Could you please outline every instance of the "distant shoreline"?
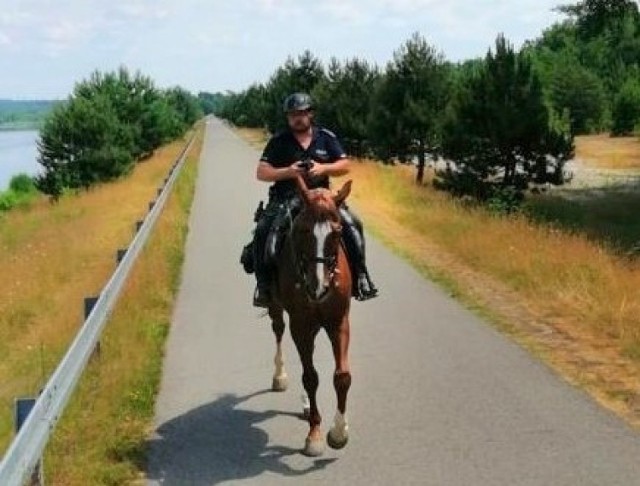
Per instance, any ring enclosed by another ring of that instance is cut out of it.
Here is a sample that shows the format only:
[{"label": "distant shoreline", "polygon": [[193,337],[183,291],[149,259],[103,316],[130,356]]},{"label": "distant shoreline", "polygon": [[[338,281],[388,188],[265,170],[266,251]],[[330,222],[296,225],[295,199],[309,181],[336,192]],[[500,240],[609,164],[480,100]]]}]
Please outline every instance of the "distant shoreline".
[{"label": "distant shoreline", "polygon": [[42,124],[34,123],[14,123],[10,124],[0,124],[0,132],[15,131],[38,131],[42,128]]}]

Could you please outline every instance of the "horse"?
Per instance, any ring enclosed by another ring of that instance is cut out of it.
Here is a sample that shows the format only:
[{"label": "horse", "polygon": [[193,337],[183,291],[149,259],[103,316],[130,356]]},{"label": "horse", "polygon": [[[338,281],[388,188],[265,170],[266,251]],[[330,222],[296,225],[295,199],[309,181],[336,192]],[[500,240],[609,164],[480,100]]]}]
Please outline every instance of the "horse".
[{"label": "horse", "polygon": [[272,286],[273,303],[268,310],[276,340],[275,372],[272,384],[273,391],[285,391],[288,385],[288,377],[285,369],[282,348],[282,340],[285,329],[284,312],[288,313],[290,331],[303,367],[302,382],[306,393],[304,414],[309,423],[309,432],[306,438],[303,453],[311,458],[324,454],[325,444],[321,429],[321,419],[316,400],[319,378],[313,359],[316,336],[321,329],[325,330],[331,342],[335,363],[333,381],[337,399],[337,410],[333,426],[328,432],[326,442],[332,448],[338,450],[344,448],[349,441],[348,426],[346,417],[347,395],[352,382],[348,355],[350,334],[349,312],[352,293],[352,276],[346,252],[341,239],[341,221],[338,209],[350,195],[352,182],[348,180],[336,195],[326,189],[308,189],[304,177],[298,176],[297,186],[302,206],[301,210],[292,223],[276,262],[277,269]]}]

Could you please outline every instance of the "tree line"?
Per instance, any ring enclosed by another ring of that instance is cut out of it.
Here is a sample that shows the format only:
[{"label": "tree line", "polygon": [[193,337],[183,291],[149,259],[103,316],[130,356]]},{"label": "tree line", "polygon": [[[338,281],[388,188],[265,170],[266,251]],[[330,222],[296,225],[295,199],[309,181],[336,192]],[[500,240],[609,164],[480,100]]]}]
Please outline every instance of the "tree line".
[{"label": "tree line", "polygon": [[0,99],[0,128],[11,127],[15,126],[22,127],[39,127],[48,113],[52,110],[56,103],[55,101],[37,100],[28,100],[24,101]]},{"label": "tree line", "polygon": [[42,172],[36,179],[37,188],[44,193],[57,198],[67,189],[88,188],[97,183],[113,180],[129,173],[138,161],[148,158],[158,147],[182,136],[202,115],[201,101],[183,88],[159,89],[149,77],[121,68],[114,72],[94,72],[89,78],[78,83],[67,100],[57,105],[45,120],[38,143],[39,153],[38,161],[42,167]]},{"label": "tree line", "polygon": [[557,8],[566,15],[564,20],[544,31],[539,39],[527,43],[518,51],[502,34],[485,57],[458,63],[449,62],[442,53],[416,33],[395,52],[392,60],[382,68],[357,58],[341,61],[333,59],[325,67],[310,51],[289,59],[275,71],[267,82],[254,84],[240,93],[216,94],[215,113],[239,126],[262,127],[274,132],[284,127],[280,103],[287,94],[296,91],[310,92],[317,101],[317,121],[334,129],[344,141],[349,152],[357,156],[372,156],[387,162],[416,163],[418,182],[423,182],[425,168],[430,160],[441,160],[435,182],[436,186],[456,194],[507,205],[519,203],[525,190],[536,184],[563,184],[564,164],[574,156],[574,135],[610,130],[615,136],[633,133],[640,120],[640,16],[636,2],[625,0],[584,0]]}]

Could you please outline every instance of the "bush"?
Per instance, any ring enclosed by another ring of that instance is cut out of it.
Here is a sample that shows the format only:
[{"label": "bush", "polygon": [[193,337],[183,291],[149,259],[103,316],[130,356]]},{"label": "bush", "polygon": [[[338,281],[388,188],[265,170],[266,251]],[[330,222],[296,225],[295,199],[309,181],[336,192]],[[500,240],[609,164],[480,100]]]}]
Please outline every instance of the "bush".
[{"label": "bush", "polygon": [[634,79],[630,79],[622,87],[615,100],[613,111],[613,121],[612,134],[615,136],[631,135],[640,121],[640,83]]},{"label": "bush", "polygon": [[96,95],[88,98],[82,97],[73,98],[63,106],[55,110],[47,120],[41,132],[39,144],[40,153],[39,162],[44,168],[43,174],[37,178],[37,188],[47,194],[58,197],[64,188],[88,188],[98,182],[112,180],[129,172],[134,165],[135,135],[131,126],[121,121],[110,99],[104,95]]},{"label": "bush", "polygon": [[26,174],[19,174],[12,177],[9,185],[9,189],[17,193],[29,194],[33,193],[37,191],[34,180],[32,177]]},{"label": "bush", "polygon": [[67,189],[88,188],[97,183],[112,180],[129,173],[137,161],[147,158],[156,149],[163,144],[181,136],[202,114],[199,103],[193,95],[179,87],[164,91],[157,89],[151,79],[138,73],[132,75],[124,67],[115,72],[105,73],[96,72],[88,79],[77,84],[73,93],[65,103],[57,107],[48,117],[40,134],[39,147],[39,162],[44,168],[43,172],[36,180],[36,186],[40,191],[57,198]]},{"label": "bush", "polygon": [[0,195],[0,211],[7,211],[17,206],[19,201],[17,195],[14,191],[10,190],[9,191],[1,192]]}]

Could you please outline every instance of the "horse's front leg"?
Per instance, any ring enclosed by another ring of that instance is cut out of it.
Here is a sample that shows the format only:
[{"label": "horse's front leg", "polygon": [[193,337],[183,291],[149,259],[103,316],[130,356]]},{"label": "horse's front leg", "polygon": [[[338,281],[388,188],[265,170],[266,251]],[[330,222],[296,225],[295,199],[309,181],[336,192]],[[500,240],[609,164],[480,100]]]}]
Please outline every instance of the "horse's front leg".
[{"label": "horse's front leg", "polygon": [[291,333],[300,357],[303,369],[303,385],[309,400],[309,410],[308,419],[310,430],[305,442],[304,454],[311,457],[317,457],[324,453],[325,445],[321,430],[321,418],[317,404],[317,392],[319,385],[319,377],[313,363],[314,343],[314,339],[317,332],[312,330],[306,326],[304,321],[296,320],[292,318],[290,325]]},{"label": "horse's front leg", "polygon": [[272,390],[276,392],[283,392],[287,390],[288,386],[288,376],[285,369],[284,356],[282,346],[282,341],[285,330],[285,325],[282,308],[274,306],[269,309],[269,315],[272,321],[272,329],[276,338],[276,352],[274,360],[275,369],[272,384]]},{"label": "horse's front leg", "polygon": [[351,385],[351,375],[348,354],[350,335],[350,325],[348,317],[344,317],[338,325],[332,326],[327,330],[332,344],[335,362],[334,385],[337,397],[337,410],[333,426],[327,435],[327,442],[330,447],[334,449],[342,449],[347,445],[349,437],[348,432],[348,424],[346,416],[347,406],[347,397],[349,389]]}]

